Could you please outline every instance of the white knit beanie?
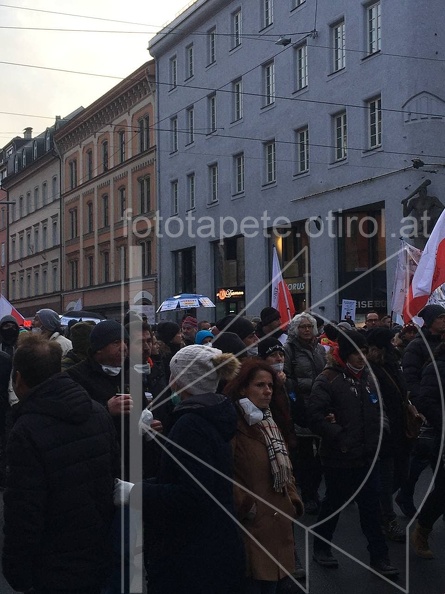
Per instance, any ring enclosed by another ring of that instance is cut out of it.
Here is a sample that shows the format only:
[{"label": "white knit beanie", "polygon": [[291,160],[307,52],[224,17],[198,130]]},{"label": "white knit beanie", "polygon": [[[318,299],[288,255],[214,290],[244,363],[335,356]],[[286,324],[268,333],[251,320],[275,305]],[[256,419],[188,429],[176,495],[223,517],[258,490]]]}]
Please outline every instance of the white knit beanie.
[{"label": "white knit beanie", "polygon": [[209,345],[198,345],[194,344],[180,349],[173,357],[170,362],[171,381],[174,380],[178,387],[185,390],[191,394],[195,395],[215,392],[219,383],[220,379],[227,379],[234,376],[239,367],[239,363],[233,355],[229,353],[224,353],[218,349],[214,348]]}]

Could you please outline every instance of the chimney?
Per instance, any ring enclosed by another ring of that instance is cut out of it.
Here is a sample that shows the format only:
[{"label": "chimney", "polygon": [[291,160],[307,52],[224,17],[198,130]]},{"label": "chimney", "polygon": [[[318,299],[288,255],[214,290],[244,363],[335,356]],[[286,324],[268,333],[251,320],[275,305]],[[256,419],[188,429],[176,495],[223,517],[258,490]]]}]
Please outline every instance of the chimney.
[{"label": "chimney", "polygon": [[55,117],[55,121],[57,122],[61,120],[61,116],[60,115],[56,115]]},{"label": "chimney", "polygon": [[24,129],[24,139],[28,140],[32,139],[32,133],[33,129],[32,127],[28,127]]}]

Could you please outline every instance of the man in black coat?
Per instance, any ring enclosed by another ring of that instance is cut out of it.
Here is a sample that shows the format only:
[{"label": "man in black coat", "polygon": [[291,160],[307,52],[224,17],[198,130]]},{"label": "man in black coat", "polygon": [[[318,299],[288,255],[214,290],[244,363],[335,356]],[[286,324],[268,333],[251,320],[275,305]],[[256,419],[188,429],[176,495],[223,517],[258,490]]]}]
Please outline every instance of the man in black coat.
[{"label": "man in black coat", "polygon": [[20,402],[14,407],[14,425],[10,434],[6,452],[8,465],[4,503],[4,526],[3,573],[14,590],[36,594],[99,594],[107,576],[111,557],[109,548],[110,532],[113,510],[113,486],[117,449],[115,431],[111,419],[103,407],[94,402],[83,389],[64,373],[60,373],[62,350],[58,344],[38,335],[29,334],[21,339],[14,357],[12,377],[14,389]]}]

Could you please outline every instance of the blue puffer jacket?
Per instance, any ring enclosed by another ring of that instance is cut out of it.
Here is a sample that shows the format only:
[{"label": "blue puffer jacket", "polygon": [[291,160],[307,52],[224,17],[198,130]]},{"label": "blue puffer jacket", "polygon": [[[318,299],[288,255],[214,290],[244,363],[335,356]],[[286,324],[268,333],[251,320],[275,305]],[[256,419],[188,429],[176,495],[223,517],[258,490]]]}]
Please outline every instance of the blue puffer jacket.
[{"label": "blue puffer jacket", "polygon": [[3,573],[14,590],[26,591],[32,587],[58,591],[68,588],[79,590],[101,586],[109,571],[110,553],[110,529],[113,513],[113,485],[117,455],[116,434],[110,415],[102,406],[91,400],[87,393],[66,374],[61,373],[40,384],[21,402],[14,407],[15,422],[9,437],[6,453],[8,466],[4,499],[4,528]]}]

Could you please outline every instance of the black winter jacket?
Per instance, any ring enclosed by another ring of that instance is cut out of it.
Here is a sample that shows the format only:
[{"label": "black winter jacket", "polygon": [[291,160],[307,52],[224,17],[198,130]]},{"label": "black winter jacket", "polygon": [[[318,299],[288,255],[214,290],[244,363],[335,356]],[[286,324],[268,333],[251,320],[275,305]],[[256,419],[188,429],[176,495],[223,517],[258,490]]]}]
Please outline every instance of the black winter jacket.
[{"label": "black winter jacket", "polygon": [[422,374],[425,367],[431,360],[431,355],[428,349],[427,343],[433,353],[441,341],[441,336],[432,334],[426,329],[411,341],[406,348],[403,355],[402,364],[403,371],[408,390],[410,394],[410,399],[417,408],[417,400],[420,394],[420,386]]},{"label": "black winter jacket", "polygon": [[[443,426],[443,414],[442,407],[444,404],[441,392],[444,388],[445,384],[445,353],[441,353],[436,359],[437,369],[433,363],[428,364],[425,368],[421,380],[420,395],[416,402],[416,406],[419,412],[425,415],[427,421],[436,429],[439,436],[442,434]],[[437,376],[438,371],[439,379]]]},{"label": "black winter jacket", "polygon": [[149,580],[152,594],[184,594],[189,591],[198,594],[225,594],[238,592],[245,570],[244,548],[236,524],[232,519],[234,515],[232,451],[230,441],[236,432],[237,416],[233,404],[226,398],[217,394],[204,394],[189,398],[176,407],[173,414],[175,422],[169,434],[169,440],[164,446],[167,450],[162,453],[159,475],[156,480],[148,481],[136,486],[132,495],[135,499],[142,488],[144,522],[153,528],[154,541],[150,548]]},{"label": "black winter jacket", "polygon": [[33,587],[52,590],[92,588],[103,584],[109,570],[110,552],[110,529],[113,512],[113,487],[116,446],[115,431],[109,415],[103,408],[91,400],[87,393],[62,372],[34,388],[26,399],[14,406],[15,422],[10,434],[6,451],[8,467],[4,497],[4,528],[3,573],[14,590],[25,591]]},{"label": "black winter jacket", "polygon": [[[378,448],[381,426],[381,410],[379,398],[376,387],[371,376],[365,367],[359,380],[353,377],[345,367],[332,363],[315,380],[311,393],[305,400],[309,427],[322,438],[320,449],[320,456],[324,465],[331,467],[360,467],[370,463],[373,459]],[[335,414],[335,423],[331,423],[326,417],[330,413]]]}]

